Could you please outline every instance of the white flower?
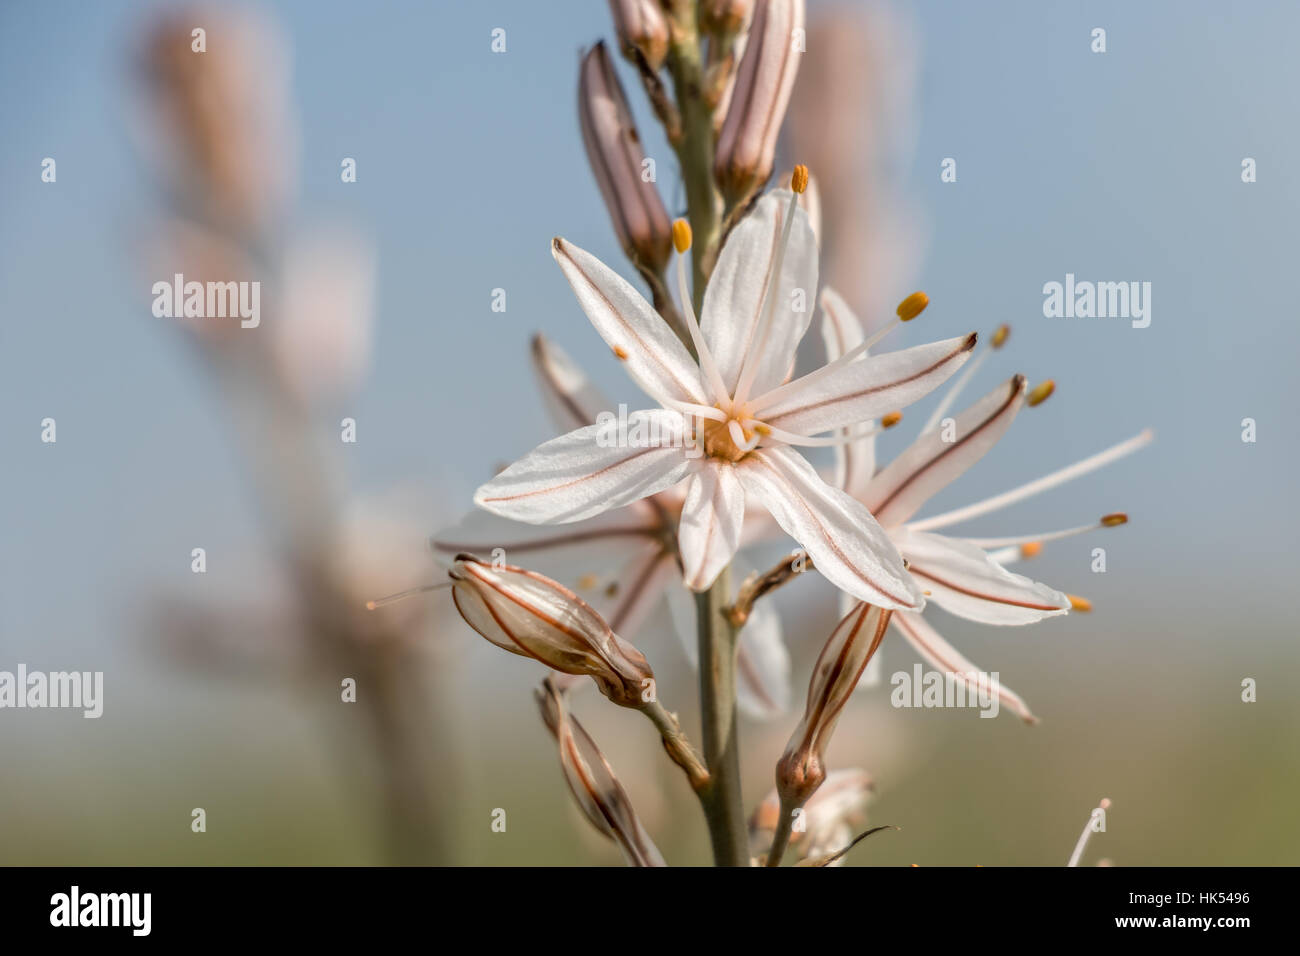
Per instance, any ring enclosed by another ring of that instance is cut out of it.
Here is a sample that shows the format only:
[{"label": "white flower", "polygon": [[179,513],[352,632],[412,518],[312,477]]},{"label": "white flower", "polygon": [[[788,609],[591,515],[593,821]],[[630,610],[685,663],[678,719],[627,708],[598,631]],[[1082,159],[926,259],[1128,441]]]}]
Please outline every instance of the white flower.
[{"label": "white flower", "polygon": [[[1003,567],[1021,558],[1024,546],[1125,523],[1123,514],[1107,515],[1097,523],[1050,533],[1009,538],[960,538],[932,533],[936,530],[999,509],[1101,467],[1146,445],[1153,437],[1148,430],[1087,459],[985,501],[917,522],[911,519],[927,501],[977,462],[1005,433],[1026,400],[1025,378],[1015,376],[954,417],[951,431],[936,426],[980,360],[976,360],[942,401],[915,441],[885,468],[875,471],[873,436],[857,437],[839,446],[836,484],[868,508],[909,563],[909,573],[931,602],[957,616],[988,625],[1023,625],[1068,612],[1078,600]],[[917,612],[901,611],[890,620],[926,661],[941,671],[960,675],[980,673],[979,669],[947,643]],[[861,324],[836,294],[827,289],[822,298],[824,338],[830,357],[849,353],[864,337]],[[1036,720],[1020,696],[997,684],[1001,702],[1029,722]],[[856,602],[856,596],[844,595],[844,610]]]},{"label": "white flower", "polygon": [[[729,237],[704,296],[703,322],[697,326],[686,294],[682,304],[700,361],[694,359],[654,309],[632,286],[588,253],[557,237],[552,252],[591,321],[637,382],[661,407],[628,415],[628,425],[662,435],[688,435],[689,443],[600,441],[600,426],[587,425],[542,445],[476,491],[475,503],[494,514],[534,524],[577,522],[686,483],[678,539],[685,580],[692,590],[706,590],[739,547],[747,502],[765,507],[785,531],[796,539],[828,581],[858,598],[884,608],[919,609],[925,601],[887,536],[862,504],[824,482],[794,446],[834,445],[845,438],[814,436],[866,423],[924,396],[961,366],[975,344],[974,334],[857,361],[854,353],[787,384],[798,345],[810,322],[810,310],[799,306],[815,292],[817,280],[816,241],[795,193],[785,190],[762,197]],[[679,261],[679,284],[685,293],[685,277]]]}]

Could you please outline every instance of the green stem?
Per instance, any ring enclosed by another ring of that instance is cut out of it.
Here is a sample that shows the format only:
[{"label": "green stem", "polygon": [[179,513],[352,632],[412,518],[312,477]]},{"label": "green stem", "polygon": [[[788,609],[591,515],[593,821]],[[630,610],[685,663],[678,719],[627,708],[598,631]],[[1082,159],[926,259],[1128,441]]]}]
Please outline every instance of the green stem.
[{"label": "green stem", "polygon": [[730,599],[731,574],[729,568],[723,570],[709,590],[696,596],[704,757],[710,776],[709,784],[701,794],[710,833],[715,862],[719,866],[748,866],[750,861],[741,787],[735,700],[736,631],[726,617],[725,609]]}]

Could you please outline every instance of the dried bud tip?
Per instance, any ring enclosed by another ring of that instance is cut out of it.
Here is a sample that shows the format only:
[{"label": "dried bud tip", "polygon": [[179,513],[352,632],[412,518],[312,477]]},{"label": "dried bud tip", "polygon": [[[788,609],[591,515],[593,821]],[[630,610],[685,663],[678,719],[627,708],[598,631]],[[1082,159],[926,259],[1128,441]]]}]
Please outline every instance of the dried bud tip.
[{"label": "dried bud tip", "polygon": [[1041,542],[1035,541],[1023,543],[1020,547],[1020,554],[1023,559],[1030,559],[1036,557],[1041,553],[1043,546]]},{"label": "dried bud tip", "polygon": [[1002,347],[1009,337],[1010,331],[1009,325],[1004,323],[997,328],[991,338],[990,343],[991,347],[995,349]]},{"label": "dried bud tip", "polygon": [[1040,404],[1053,394],[1055,389],[1055,385],[1054,381],[1049,379],[1041,383],[1033,388],[1027,397],[1026,402],[1029,407],[1035,407]]},{"label": "dried bud tip", "polygon": [[1128,520],[1127,513],[1111,513],[1102,517],[1100,523],[1102,527],[1114,527],[1126,524]]},{"label": "dried bud tip", "polygon": [[900,302],[896,310],[898,318],[904,322],[910,321],[918,316],[925,310],[929,303],[928,295],[921,290],[913,293]]},{"label": "dried bud tip", "polygon": [[809,173],[806,165],[799,164],[794,167],[791,179],[791,188],[795,193],[800,194],[804,193],[807,188],[809,180]]},{"label": "dried bud tip", "polygon": [[1069,601],[1073,610],[1083,613],[1091,612],[1092,608],[1092,603],[1088,600],[1082,597],[1075,595],[1066,595]]},{"label": "dried bud tip", "polygon": [[893,427],[903,420],[903,414],[901,411],[894,411],[882,416],[880,423],[882,429],[888,429]]},{"label": "dried bud tip", "polygon": [[672,225],[672,235],[674,247],[679,254],[685,253],[690,247],[692,243],[692,232],[690,224],[683,217],[674,221]]}]

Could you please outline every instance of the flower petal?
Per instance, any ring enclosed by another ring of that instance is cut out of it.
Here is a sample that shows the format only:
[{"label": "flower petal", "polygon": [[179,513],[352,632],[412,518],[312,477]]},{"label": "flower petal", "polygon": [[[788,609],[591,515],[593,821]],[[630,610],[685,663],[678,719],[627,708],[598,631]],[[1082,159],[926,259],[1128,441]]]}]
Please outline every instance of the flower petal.
[{"label": "flower petal", "polygon": [[808,435],[869,421],[916,401],[942,383],[966,361],[977,340],[973,334],[874,356],[842,366],[820,375],[815,371],[768,395],[760,396],[752,401],[756,416],[774,427]]},{"label": "flower petal", "polygon": [[[590,425],[542,444],[477,490],[474,500],[479,507],[504,517],[535,524],[574,522],[652,495],[680,481],[693,468],[682,447],[674,445],[610,443],[605,447],[598,438],[603,426]],[[660,409],[630,413],[627,417],[629,433],[641,428],[666,436],[681,431],[681,416],[676,412]]]},{"label": "flower petal", "polygon": [[713,404],[702,385],[698,367],[679,339],[653,307],[625,280],[589,253],[558,237],[552,243],[553,255],[593,325],[626,366],[630,376],[655,400]]},{"label": "flower petal", "polygon": [[[454,525],[437,532],[429,543],[435,552],[448,556],[463,552],[491,555],[498,549],[505,551],[504,559],[514,564],[514,555],[552,552],[559,557],[580,556],[585,567],[576,574],[612,565],[626,559],[628,551],[658,534],[659,524],[651,507],[643,502],[637,502],[624,509],[596,516],[578,525],[559,529],[552,527],[525,524],[481,510],[471,511]],[[559,578],[567,577],[567,570],[550,575]],[[594,563],[591,556],[594,552],[598,556]]]},{"label": "flower petal", "polygon": [[[779,280],[774,289],[773,313],[764,342],[758,341],[765,298],[792,192],[778,189],[763,196],[728,236],[707,287],[702,308],[701,333],[716,362],[729,393],[734,394],[745,359],[751,349],[759,349],[759,365],[749,394],[760,394],[779,385],[791,371],[797,347],[809,325],[817,288],[818,266],[816,239],[806,212],[797,206]],[[803,311],[796,311],[795,290],[802,290]]]},{"label": "flower petal", "polygon": [[817,570],[835,586],[879,607],[917,609],[925,603],[919,589],[908,576],[896,548],[865,507],[842,491],[827,485],[801,455],[787,447],[762,448],[743,459],[738,471],[746,492],[767,508],[786,533],[795,539],[812,559]]},{"label": "flower petal", "polygon": [[744,491],[732,464],[710,460],[704,463],[687,481],[687,491],[679,525],[678,540],[686,586],[693,591],[705,591],[735,554],[739,544],[745,509]]},{"label": "flower petal", "polygon": [[532,338],[531,359],[548,412],[560,431],[565,432],[595,423],[600,412],[617,408],[589,380],[583,370],[561,349],[539,333]]},{"label": "flower petal", "polygon": [[[1031,725],[1039,720],[1030,711],[1023,699],[968,660],[947,642],[920,614],[909,612],[899,612],[892,615],[891,622],[926,661],[937,670],[952,675],[973,690],[996,687],[1001,705],[1009,708]],[[968,675],[976,675],[973,680]]]},{"label": "flower petal", "polygon": [[1071,605],[1067,596],[1045,585],[1004,569],[978,547],[936,534],[906,530],[895,537],[901,551],[910,563],[910,572],[932,601],[949,612],[973,621],[995,625],[1023,625],[1068,612]]},{"label": "flower petal", "polygon": [[954,433],[950,436],[947,429],[939,426],[924,433],[874,478],[861,498],[884,527],[893,528],[905,523],[930,498],[976,463],[1005,433],[1023,404],[1026,391],[1026,379],[1017,375],[956,416]]},{"label": "flower petal", "polygon": [[[865,341],[866,333],[862,323],[839,294],[830,288],[825,288],[821,295],[822,317],[822,331],[828,362],[834,361]],[[835,485],[859,500],[875,473],[875,435],[874,433],[855,438],[835,447],[836,473]],[[878,655],[869,670],[879,672]]]}]

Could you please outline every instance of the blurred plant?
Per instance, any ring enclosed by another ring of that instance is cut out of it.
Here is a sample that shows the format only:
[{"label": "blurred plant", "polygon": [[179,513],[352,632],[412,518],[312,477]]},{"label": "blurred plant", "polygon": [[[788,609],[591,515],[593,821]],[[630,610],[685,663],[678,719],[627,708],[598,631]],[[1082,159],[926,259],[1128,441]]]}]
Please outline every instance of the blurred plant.
[{"label": "blurred plant", "polygon": [[[169,646],[206,669],[305,680],[316,699],[338,701],[343,678],[356,680],[356,705],[367,718],[367,740],[344,762],[348,779],[374,758],[384,805],[374,815],[390,860],[399,863],[449,862],[453,855],[443,807],[453,798],[449,715],[439,711],[447,691],[431,683],[427,645],[428,607],[410,605],[368,615],[364,600],[407,576],[422,577],[421,548],[403,540],[405,524],[372,507],[363,510],[345,488],[338,433],[326,424],[364,376],[371,337],[373,252],[346,230],[319,230],[299,236],[287,229],[296,165],[287,50],[271,23],[250,11],[222,6],[168,9],[150,26],[137,63],[141,94],[134,114],[143,156],[153,163],[173,216],[157,225],[148,245],[149,263],[161,275],[183,274],[188,281],[258,281],[267,291],[266,321],[254,329],[207,317],[182,320],[201,362],[211,371],[226,402],[264,515],[274,531],[289,594],[269,607],[232,607],[228,598],[199,604],[168,600],[160,622]],[[195,51],[191,31],[206,30],[205,50]],[[435,766],[443,783],[436,799],[431,783]]]}]

